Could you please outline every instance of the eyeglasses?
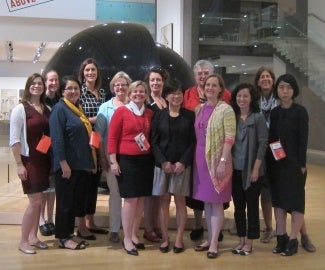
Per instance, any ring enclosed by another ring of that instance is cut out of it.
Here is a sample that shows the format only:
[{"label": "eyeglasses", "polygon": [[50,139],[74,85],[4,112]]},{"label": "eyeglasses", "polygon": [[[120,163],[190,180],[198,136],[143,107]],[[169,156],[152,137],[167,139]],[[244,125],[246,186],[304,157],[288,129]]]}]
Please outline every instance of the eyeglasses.
[{"label": "eyeglasses", "polygon": [[128,86],[128,84],[115,84],[114,87],[123,87],[123,88]]},{"label": "eyeglasses", "polygon": [[80,88],[78,87],[68,87],[64,90],[71,91],[80,91]]}]

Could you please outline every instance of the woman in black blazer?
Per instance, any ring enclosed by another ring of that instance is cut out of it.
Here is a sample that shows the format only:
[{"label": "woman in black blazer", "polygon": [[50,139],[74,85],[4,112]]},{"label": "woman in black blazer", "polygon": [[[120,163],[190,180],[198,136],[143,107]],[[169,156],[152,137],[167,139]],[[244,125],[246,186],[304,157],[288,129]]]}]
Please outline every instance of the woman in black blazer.
[{"label": "woman in black blazer", "polygon": [[184,249],[183,238],[183,234],[187,218],[187,214],[185,197],[190,195],[190,190],[191,168],[193,159],[195,144],[195,138],[194,125],[195,117],[194,112],[181,107],[183,100],[183,94],[178,81],[174,80],[165,85],[163,95],[168,103],[167,108],[156,113],[153,117],[151,139],[152,149],[155,159],[155,168],[153,188],[153,195],[160,196],[160,218],[162,234],[162,239],[160,247],[160,252],[165,253],[169,251],[168,225],[169,217],[169,207],[172,194],[175,198],[176,210],[177,230],[175,242],[173,249],[174,253],[181,253]]}]

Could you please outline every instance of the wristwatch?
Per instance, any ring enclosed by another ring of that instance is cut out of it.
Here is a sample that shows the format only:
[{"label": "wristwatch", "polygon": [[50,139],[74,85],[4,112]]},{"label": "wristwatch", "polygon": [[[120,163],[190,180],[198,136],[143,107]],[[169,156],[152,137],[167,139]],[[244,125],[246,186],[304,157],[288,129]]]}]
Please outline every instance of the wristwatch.
[{"label": "wristwatch", "polygon": [[226,162],[226,158],[222,157],[220,159],[221,162]]}]

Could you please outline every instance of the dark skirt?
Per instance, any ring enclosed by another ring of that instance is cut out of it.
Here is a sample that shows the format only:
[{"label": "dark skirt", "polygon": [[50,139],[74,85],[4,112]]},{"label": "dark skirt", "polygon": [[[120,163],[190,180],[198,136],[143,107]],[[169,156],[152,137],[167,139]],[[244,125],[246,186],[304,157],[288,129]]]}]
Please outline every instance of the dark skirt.
[{"label": "dark skirt", "polygon": [[120,176],[117,176],[118,183],[120,195],[123,198],[128,198],[148,196],[152,195],[153,180],[154,170],[154,158],[150,153],[145,155],[118,155],[117,160],[120,166],[121,172]]},{"label": "dark skirt", "polygon": [[42,192],[49,188],[50,165],[49,155],[45,155],[40,153],[35,158],[35,154],[30,157],[21,156],[24,165],[27,171],[27,180],[21,181],[24,194],[29,194]]},{"label": "dark skirt", "polygon": [[273,207],[281,208],[290,213],[293,211],[304,213],[305,209],[305,186],[307,173],[302,174],[301,170],[297,162],[296,158],[292,157],[288,157],[278,161],[271,160],[269,168],[270,181],[272,197],[272,201]]}]

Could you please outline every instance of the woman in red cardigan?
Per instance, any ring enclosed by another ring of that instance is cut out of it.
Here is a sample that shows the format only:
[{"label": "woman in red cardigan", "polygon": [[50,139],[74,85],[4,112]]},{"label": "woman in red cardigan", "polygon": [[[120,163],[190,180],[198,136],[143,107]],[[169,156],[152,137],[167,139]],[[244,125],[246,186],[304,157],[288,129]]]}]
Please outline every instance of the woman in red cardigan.
[{"label": "woman in red cardigan", "polygon": [[112,172],[116,175],[118,182],[121,197],[125,199],[122,209],[122,222],[124,234],[124,239],[123,244],[127,254],[138,256],[138,249],[145,249],[144,243],[140,243],[137,235],[142,216],[144,204],[144,197],[151,195],[152,191],[153,171],[154,167],[153,158],[150,152],[150,147],[148,140],[150,137],[151,121],[153,114],[152,110],[146,108],[145,104],[148,97],[148,90],[146,84],[141,81],[135,81],[130,85],[128,94],[130,101],[127,105],[117,108],[111,119],[108,134],[108,150],[110,157],[110,163]]}]

